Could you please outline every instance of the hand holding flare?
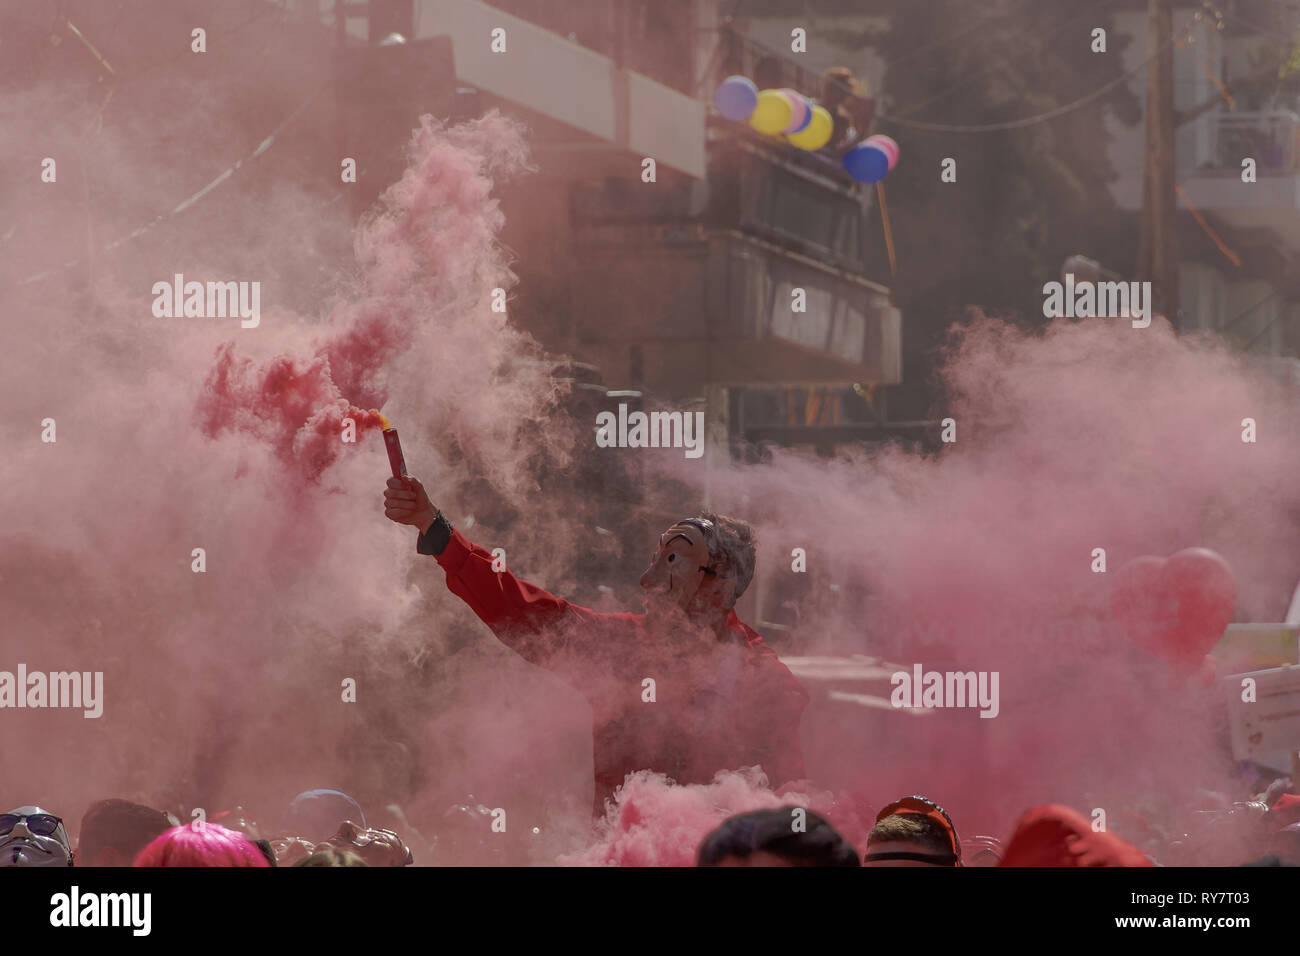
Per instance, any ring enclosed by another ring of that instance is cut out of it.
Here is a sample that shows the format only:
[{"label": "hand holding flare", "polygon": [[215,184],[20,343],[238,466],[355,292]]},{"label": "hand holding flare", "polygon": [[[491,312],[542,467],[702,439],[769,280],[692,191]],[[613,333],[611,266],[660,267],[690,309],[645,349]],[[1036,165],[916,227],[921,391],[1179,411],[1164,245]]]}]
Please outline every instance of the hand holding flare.
[{"label": "hand holding flare", "polygon": [[396,523],[414,525],[423,535],[438,517],[439,511],[431,502],[421,482],[407,475],[397,430],[381,415],[381,427],[393,475],[387,482],[384,494],[386,517]]}]

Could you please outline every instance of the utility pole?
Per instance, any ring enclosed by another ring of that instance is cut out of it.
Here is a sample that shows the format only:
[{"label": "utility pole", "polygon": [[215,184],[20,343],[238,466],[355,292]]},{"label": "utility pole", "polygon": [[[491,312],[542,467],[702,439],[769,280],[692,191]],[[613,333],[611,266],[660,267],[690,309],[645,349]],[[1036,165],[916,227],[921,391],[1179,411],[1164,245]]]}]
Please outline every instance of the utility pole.
[{"label": "utility pole", "polygon": [[1138,278],[1152,282],[1153,293],[1158,307],[1176,329],[1179,325],[1178,314],[1177,247],[1175,229],[1176,196],[1175,181],[1173,77],[1173,31],[1172,0],[1148,0],[1147,49],[1147,90],[1145,112],[1145,158],[1139,240]]}]

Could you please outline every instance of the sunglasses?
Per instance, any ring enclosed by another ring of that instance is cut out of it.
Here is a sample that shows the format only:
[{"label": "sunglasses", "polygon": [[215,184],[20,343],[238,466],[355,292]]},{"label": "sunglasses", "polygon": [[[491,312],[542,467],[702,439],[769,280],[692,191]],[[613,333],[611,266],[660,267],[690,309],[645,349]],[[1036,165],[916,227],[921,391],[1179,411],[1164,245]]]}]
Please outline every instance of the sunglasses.
[{"label": "sunglasses", "polygon": [[866,859],[870,861],[881,860],[906,859],[955,866],[961,866],[961,847],[955,827],[946,811],[942,807],[925,797],[918,795],[912,795],[893,802],[882,808],[874,821],[877,823],[889,816],[899,813],[913,813],[928,817],[939,823],[947,833],[951,848],[951,855],[941,855],[902,853],[867,854]]},{"label": "sunglasses", "polygon": [[8,836],[20,821],[26,821],[27,830],[35,835],[44,836],[53,836],[63,821],[59,817],[47,814],[36,814],[29,816],[14,814],[2,814],[0,818],[0,836]]}]

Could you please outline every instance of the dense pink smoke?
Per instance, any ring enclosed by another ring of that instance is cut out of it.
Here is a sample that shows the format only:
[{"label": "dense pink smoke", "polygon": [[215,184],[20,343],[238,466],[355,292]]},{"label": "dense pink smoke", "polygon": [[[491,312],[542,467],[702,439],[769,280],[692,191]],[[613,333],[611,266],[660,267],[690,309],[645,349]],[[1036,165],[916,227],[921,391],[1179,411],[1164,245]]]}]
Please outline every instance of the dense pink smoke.
[{"label": "dense pink smoke", "polygon": [[[3,294],[10,353],[25,359],[3,378],[9,454],[0,466],[9,501],[0,568],[3,670],[104,672],[104,716],[88,721],[79,711],[5,711],[13,733],[57,740],[56,755],[6,779],[0,803],[51,805],[74,822],[91,800],[117,794],[187,813],[193,807],[251,806],[271,827],[294,792],[324,784],[356,792],[377,818],[424,787],[462,794],[470,762],[457,738],[424,748],[417,735],[454,695],[429,688],[430,661],[467,642],[464,609],[448,610],[427,561],[418,580],[437,597],[438,617],[407,576],[415,561],[412,537],[383,520],[380,494],[389,466],[373,429],[380,406],[402,426],[407,458],[452,515],[469,515],[477,496],[461,489],[491,487],[496,501],[520,507],[537,488],[531,472],[541,463],[564,466],[568,432],[545,427],[555,388],[532,342],[492,308],[493,290],[513,288],[493,184],[522,170],[526,154],[520,127],[494,113],[451,131],[427,120],[411,137],[408,168],[354,233],[355,262],[332,260],[314,232],[351,228],[330,205],[285,183],[274,196],[287,215],[261,236],[260,267],[242,229],[203,228],[202,219],[166,223],[152,236],[97,258],[94,273],[49,267],[69,260],[58,246],[90,216],[94,235],[123,236],[140,220],[109,206],[64,213],[35,190],[24,208],[27,231]],[[264,281],[262,322],[254,330],[220,317],[159,319],[151,314],[150,286],[181,271],[191,280]],[[147,151],[106,132],[97,137],[105,178],[131,199],[158,189],[154,209],[178,198],[157,186]],[[311,246],[324,277],[315,295],[324,320],[286,307],[273,276],[280,249],[300,255]],[[251,218],[267,200],[235,180],[221,197]],[[34,108],[15,135],[33,137],[44,118]],[[44,419],[56,420],[56,442],[40,441]],[[357,442],[344,442],[343,417],[357,422]],[[539,692],[526,686],[512,695],[527,707]],[[82,117],[68,117],[64,134],[75,140]],[[518,681],[525,664],[493,669]],[[356,704],[343,701],[348,680],[357,682]]]},{"label": "dense pink smoke", "polygon": [[[1293,384],[1283,368],[1242,358],[1214,339],[1175,335],[1165,322],[1137,331],[1124,321],[1058,322],[1039,332],[1024,332],[997,320],[977,317],[955,335],[942,373],[950,400],[933,416],[956,421],[956,442],[929,458],[891,449],[827,461],[779,451],[770,466],[748,469],[713,483],[715,507],[756,519],[771,575],[789,582],[791,548],[807,548],[810,575],[821,586],[800,608],[809,653],[876,653],[906,669],[1000,671],[1001,708],[996,719],[979,719],[973,711],[936,711],[923,717],[847,704],[823,708],[804,725],[810,773],[825,786],[851,785],[875,807],[904,792],[926,792],[952,810],[959,828],[1001,833],[1035,798],[1162,815],[1188,803],[1199,786],[1233,792],[1218,692],[1171,674],[1166,663],[1139,649],[1110,616],[1109,597],[1116,570],[1141,554],[1168,555],[1192,545],[1221,553],[1236,573],[1238,621],[1280,621],[1300,570],[1299,493],[1294,478],[1300,462]],[[1258,426],[1258,442],[1241,441],[1247,417]],[[1106,549],[1106,573],[1093,572],[1096,548]]]},{"label": "dense pink smoke", "polygon": [[755,810],[797,806],[821,814],[851,843],[860,848],[865,847],[866,829],[851,806],[836,801],[832,794],[821,792],[801,792],[787,787],[773,793],[765,776],[752,768],[730,772],[721,772],[711,784],[677,786],[661,774],[644,772],[631,776],[607,809],[605,818],[597,823],[597,840],[581,852],[561,857],[560,862],[567,865],[606,866],[693,866],[701,840],[730,816]]},{"label": "dense pink smoke", "polygon": [[[947,807],[961,831],[1004,834],[1024,807],[1051,801],[1170,819],[1202,788],[1235,791],[1213,691],[1177,679],[1130,641],[1109,615],[1110,582],[1127,559],[1202,545],[1222,554],[1237,576],[1237,620],[1278,620],[1300,571],[1300,438],[1293,385],[1211,341],[1116,321],[1058,322],[1033,334],[979,316],[956,335],[942,371],[958,441],[929,457],[894,448],[827,460],[784,451],[750,468],[659,455],[644,490],[647,511],[708,506],[755,523],[764,588],[804,587],[796,649],[801,655],[873,655],[905,668],[1000,672],[1000,711],[897,712],[817,689],[802,728],[809,780],[776,795],[752,773],[726,773],[711,785],[678,788],[653,773],[635,777],[595,833],[590,828],[591,714],[572,688],[506,652],[446,589],[434,561],[414,555],[414,532],[384,520],[380,495],[389,470],[370,409],[401,427],[407,461],[459,528],[486,547],[504,546],[517,573],[563,594],[574,583],[573,560],[601,549],[649,551],[637,514],[608,530],[583,520],[592,494],[567,482],[574,434],[538,345],[493,306],[493,289],[515,289],[495,189],[527,167],[525,130],[495,113],[450,129],[428,119],[412,133],[407,170],[358,225],[332,200],[275,172],[259,187],[237,176],[135,241],[109,246],[194,192],[257,144],[297,103],[288,93],[247,101],[195,77],[158,87],[166,138],[148,109],[92,123],[97,107],[39,88],[0,100],[6,157],[27,163],[9,202],[0,291],[5,350],[0,577],[0,670],[103,671],[105,712],[5,710],[7,740],[41,742],[0,781],[0,808],[39,803],[75,822],[90,801],[118,795],[178,811],[248,806],[269,826],[296,791],[325,786],[352,792],[379,823],[407,819],[436,845],[417,848],[417,862],[689,863],[697,840],[730,812],[797,803],[825,813],[861,850],[871,810],[905,793],[924,792]],[[197,281],[263,281],[263,319],[255,330],[223,318],[154,318],[149,288],[179,273]],[[477,810],[447,817],[448,806],[508,808],[511,837],[496,844]],[[39,183],[27,143],[61,159],[59,183]],[[806,549],[808,572],[791,570],[791,549]],[[343,441],[342,418],[357,420],[357,443]],[[1258,442],[1241,442],[1244,418],[1257,422]],[[57,442],[41,441],[44,419],[57,422]],[[1095,548],[1106,549],[1106,573],[1093,572]],[[274,145],[253,166],[277,162]]]},{"label": "dense pink smoke", "polygon": [[[380,418],[349,403],[383,405],[390,395],[386,372],[402,353],[420,355],[428,362],[427,374],[489,379],[505,354],[499,345],[520,340],[505,330],[503,313],[493,313],[488,304],[493,289],[508,287],[514,281],[495,242],[504,218],[490,194],[493,176],[507,176],[524,167],[524,148],[517,131],[496,113],[478,123],[447,131],[427,116],[410,145],[411,162],[401,180],[384,193],[381,207],[357,229],[355,248],[361,271],[358,298],[340,305],[330,320],[328,331],[306,356],[293,351],[258,363],[236,355],[233,343],[222,345],[198,403],[200,426],[210,438],[226,430],[243,430],[271,446],[281,457],[314,479],[348,448],[340,440],[343,418],[352,417],[358,429],[379,427]],[[471,419],[457,435],[498,437],[527,416],[529,409],[507,390],[488,403],[493,411],[510,416],[505,425],[485,430],[480,403],[458,407],[454,414]]]}]

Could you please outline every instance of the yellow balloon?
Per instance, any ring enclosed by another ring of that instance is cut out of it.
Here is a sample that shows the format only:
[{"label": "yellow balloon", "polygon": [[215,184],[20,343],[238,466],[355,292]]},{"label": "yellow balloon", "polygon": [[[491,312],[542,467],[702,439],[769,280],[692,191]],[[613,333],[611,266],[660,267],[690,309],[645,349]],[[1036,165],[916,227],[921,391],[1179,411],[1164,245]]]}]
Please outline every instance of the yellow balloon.
[{"label": "yellow balloon", "polygon": [[801,149],[812,151],[822,148],[831,138],[834,126],[830,113],[822,105],[816,105],[813,110],[813,115],[807,127],[801,131],[793,134],[789,134],[786,138],[791,144]]},{"label": "yellow balloon", "polygon": [[759,132],[770,135],[777,135],[790,124],[793,118],[793,107],[784,94],[777,90],[769,89],[759,93],[757,105],[749,121],[752,127]]}]

